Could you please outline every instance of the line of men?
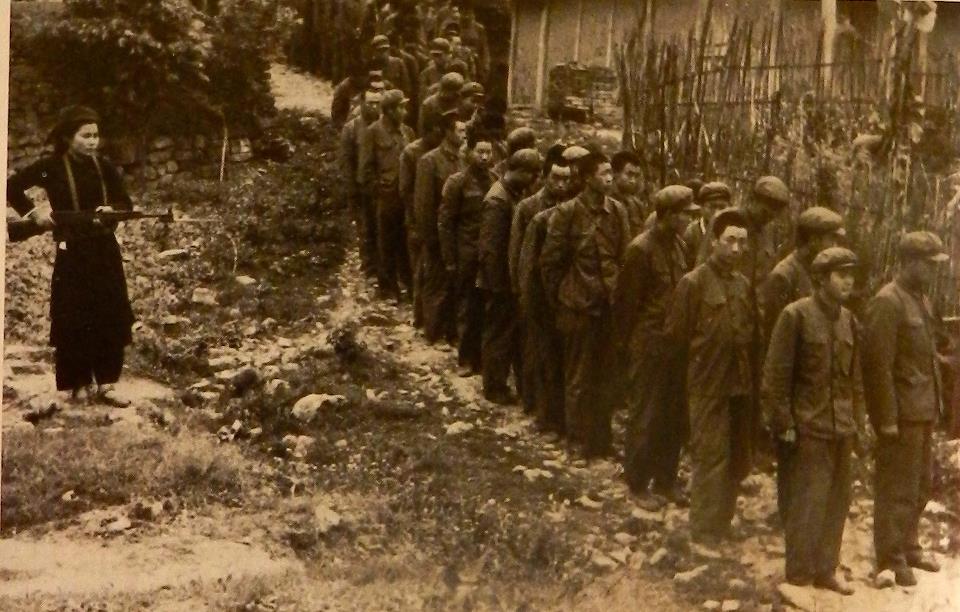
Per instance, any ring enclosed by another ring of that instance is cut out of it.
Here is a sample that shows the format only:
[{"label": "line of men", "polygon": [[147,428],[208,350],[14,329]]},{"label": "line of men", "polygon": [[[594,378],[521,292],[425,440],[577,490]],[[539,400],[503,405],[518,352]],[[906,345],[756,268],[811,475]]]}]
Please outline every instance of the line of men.
[{"label": "line of men", "polygon": [[[625,476],[641,507],[658,507],[667,501],[686,502],[676,483],[680,454],[687,446],[693,466],[690,500],[692,537],[710,547],[739,536],[731,527],[740,488],[769,429],[776,441],[779,508],[786,536],[786,575],[791,583],[852,592],[836,571],[844,521],[850,501],[851,455],[862,439],[867,412],[877,435],[875,534],[878,570],[891,569],[899,585],[915,584],[914,567],[936,572],[938,564],[918,547],[917,524],[930,493],[931,432],[942,410],[933,316],[927,294],[944,254],[940,238],[929,232],[907,233],[900,242],[898,275],[869,302],[862,330],[845,305],[851,296],[857,256],[842,246],[843,218],[831,209],[813,206],[796,218],[796,249],[778,262],[770,226],[790,211],[791,193],[780,178],[762,176],[736,207],[730,187],[720,182],[665,186],[644,201],[640,158],[626,150],[609,159],[597,149],[556,144],[541,158],[535,133],[525,126],[510,133],[504,147],[495,135],[453,109],[428,119],[418,140],[402,124],[406,96],[392,89],[381,97],[382,116],[369,127],[368,164],[361,164],[361,184],[375,185],[381,268],[397,265],[414,306],[414,321],[429,342],[455,345],[462,376],[481,375],[485,399],[498,404],[516,404],[509,376],[526,413],[534,414],[541,429],[563,437],[588,459],[612,455],[612,417],[618,406],[628,407]],[[398,299],[399,287],[380,284]]]}]

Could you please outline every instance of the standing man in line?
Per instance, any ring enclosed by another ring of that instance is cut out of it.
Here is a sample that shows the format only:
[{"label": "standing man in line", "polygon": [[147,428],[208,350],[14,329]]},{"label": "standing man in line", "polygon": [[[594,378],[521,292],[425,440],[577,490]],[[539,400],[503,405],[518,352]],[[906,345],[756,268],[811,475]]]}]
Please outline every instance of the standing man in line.
[{"label": "standing man in line", "polygon": [[423,327],[422,285],[423,273],[421,262],[422,246],[416,221],[414,205],[415,198],[416,171],[419,160],[428,152],[438,147],[444,137],[440,122],[433,121],[425,125],[426,134],[406,146],[400,156],[398,179],[398,186],[401,199],[404,205],[404,222],[407,238],[407,249],[412,279],[411,290],[411,298],[413,306],[413,325],[418,329]]},{"label": "standing man in line", "polygon": [[441,252],[447,273],[456,279],[456,306],[460,322],[458,360],[462,376],[480,374],[484,300],[482,291],[477,286],[479,262],[478,250],[480,229],[484,200],[494,181],[490,168],[493,156],[493,145],[486,135],[468,131],[465,153],[466,169],[452,175],[444,186],[438,221]]},{"label": "standing man in line", "polygon": [[435,120],[449,111],[458,111],[461,99],[461,91],[465,84],[464,79],[459,73],[451,72],[446,74],[441,78],[439,90],[435,94],[429,95],[423,99],[419,113],[418,133],[423,135],[426,123]]},{"label": "standing man in line", "polygon": [[797,586],[813,585],[848,595],[854,591],[837,574],[843,532],[851,498],[852,454],[864,422],[863,394],[856,323],[852,314],[845,306],[852,294],[857,257],[846,248],[832,247],[817,254],[810,264],[816,288],[814,294],[792,302],[784,308],[775,325],[766,357],[762,386],[766,414],[770,415],[771,427],[779,442],[790,447],[791,461],[786,465],[790,490],[784,514],[786,547],[786,580]]},{"label": "standing man in line", "polygon": [[415,191],[415,214],[419,237],[422,243],[422,259],[423,273],[421,290],[425,338],[431,343],[444,339],[452,343],[456,337],[456,322],[453,297],[452,279],[447,273],[441,253],[438,226],[438,214],[442,198],[443,187],[449,177],[460,170],[460,149],[465,136],[465,124],[459,120],[455,109],[444,114],[440,120],[443,132],[443,138],[440,145],[422,157],[417,165]]},{"label": "standing man in line", "polygon": [[688,426],[683,368],[683,353],[665,339],[664,323],[676,285],[688,271],[686,247],[680,236],[698,210],[691,188],[680,185],[672,185],[659,190],[652,199],[657,215],[656,225],[643,233],[629,245],[618,285],[615,306],[616,328],[625,347],[623,353],[627,367],[626,400],[630,417],[626,442],[625,474],[632,492],[650,505],[657,505],[659,500],[647,497],[649,484],[653,481],[655,493],[677,502],[681,497],[675,486],[681,450],[686,441]]},{"label": "standing man in line", "polygon": [[643,232],[645,221],[649,212],[647,204],[642,195],[643,179],[642,162],[636,154],[630,151],[620,151],[612,157],[612,166],[614,174],[614,187],[611,197],[620,202],[626,210],[630,223],[632,236],[637,237]]},{"label": "standing man in line", "polygon": [[484,200],[479,242],[480,274],[480,285],[486,296],[482,350],[484,395],[487,400],[500,404],[513,404],[517,400],[509,391],[507,380],[512,367],[519,384],[520,378],[520,340],[517,333],[517,318],[516,297],[511,286],[508,258],[511,225],[515,208],[525,190],[534,180],[540,168],[541,161],[538,151],[531,149],[522,149],[511,155],[506,174],[491,187]]},{"label": "standing man in line", "polygon": [[875,479],[874,536],[878,571],[893,570],[897,585],[910,586],[917,583],[911,567],[933,572],[939,571],[939,564],[930,556],[924,554],[918,540],[918,522],[929,498],[932,474],[931,432],[941,414],[941,381],[934,338],[935,321],[928,293],[936,277],[938,266],[949,259],[939,238],[931,232],[920,231],[903,235],[898,246],[899,268],[894,280],[884,286],[868,304],[864,322],[863,370],[865,395],[870,419],[877,436]]},{"label": "standing man in line", "polygon": [[611,380],[614,352],[611,348],[613,337],[612,306],[621,266],[631,237],[629,223],[623,207],[609,196],[613,186],[613,172],[609,159],[598,152],[579,159],[579,170],[586,187],[578,197],[558,205],[550,220],[540,259],[545,292],[557,313],[557,326],[564,338],[565,417],[568,437],[573,444],[581,445],[588,458],[606,456],[612,452],[611,424],[615,381]]},{"label": "standing man in line", "polygon": [[360,170],[365,160],[362,159],[362,144],[369,126],[379,119],[380,113],[381,93],[365,91],[361,94],[360,113],[345,123],[341,131],[339,160],[341,168],[341,177],[344,182],[344,196],[353,212],[354,221],[359,240],[359,250],[362,270],[369,277],[375,277],[377,272],[376,253],[377,247],[375,203],[366,196],[361,184]]},{"label": "standing man in line", "polygon": [[690,524],[694,540],[710,546],[731,535],[730,528],[735,512],[740,483],[749,471],[751,391],[752,387],[749,348],[752,327],[748,280],[737,269],[749,243],[748,230],[749,221],[740,209],[729,208],[717,213],[712,224],[712,246],[710,258],[682,278],[678,283],[665,325],[668,340],[687,353],[686,379],[690,419],[690,444],[692,468]]},{"label": "standing man in line", "polygon": [[710,224],[716,212],[732,205],[732,193],[729,187],[725,183],[718,181],[712,181],[703,185],[699,189],[696,201],[701,207],[701,215],[689,225],[683,236],[684,240],[687,245],[691,268],[695,266],[700,256],[701,249],[706,249],[711,241],[708,234]]},{"label": "standing man in line", "polygon": [[374,53],[374,58],[371,64],[374,69],[382,70],[384,78],[388,81],[388,87],[401,90],[409,96],[413,89],[412,79],[407,73],[407,67],[402,59],[393,55],[390,40],[386,35],[380,34],[372,39],[371,43]]},{"label": "standing man in line", "polygon": [[449,64],[450,44],[448,40],[443,38],[434,38],[431,42],[429,51],[430,59],[427,65],[421,72],[419,76],[419,99],[421,103],[426,100],[429,95],[429,90],[432,85],[439,83],[443,75],[449,71],[447,69]]},{"label": "standing man in line", "polygon": [[373,199],[376,207],[378,250],[378,288],[381,298],[392,298],[400,302],[400,279],[408,289],[412,288],[411,272],[408,266],[404,225],[404,209],[399,190],[399,161],[403,150],[414,138],[413,132],[404,122],[408,100],[401,90],[393,89],[384,93],[381,104],[381,117],[368,129],[364,139],[361,173],[361,179],[366,197]]}]

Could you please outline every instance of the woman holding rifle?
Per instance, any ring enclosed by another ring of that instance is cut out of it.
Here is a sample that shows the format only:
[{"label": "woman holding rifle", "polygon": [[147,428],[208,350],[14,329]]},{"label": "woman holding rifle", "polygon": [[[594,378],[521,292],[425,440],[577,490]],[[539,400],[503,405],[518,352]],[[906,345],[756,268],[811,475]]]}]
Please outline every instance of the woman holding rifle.
[{"label": "woman holding rifle", "polygon": [[30,217],[43,230],[52,229],[57,248],[52,278],[50,311],[51,321],[50,343],[54,348],[57,390],[70,391],[72,399],[77,399],[85,389],[89,400],[123,408],[130,403],[113,394],[110,386],[118,380],[122,370],[125,346],[132,342],[131,329],[134,319],[128,296],[120,250],[114,234],[116,224],[103,222],[91,216],[68,224],[55,224],[49,212],[36,211],[26,192],[30,187],[44,188],[54,212],[131,210],[131,202],[116,167],[99,155],[99,115],[89,107],[72,106],[62,110],[49,139],[54,148],[52,153],[18,172],[8,179],[7,200],[22,217]]}]

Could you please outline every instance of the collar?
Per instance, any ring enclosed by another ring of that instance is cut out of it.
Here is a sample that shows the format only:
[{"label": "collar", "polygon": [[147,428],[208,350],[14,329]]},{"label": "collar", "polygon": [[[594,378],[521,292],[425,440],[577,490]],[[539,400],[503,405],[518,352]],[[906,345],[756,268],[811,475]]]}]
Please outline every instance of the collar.
[{"label": "collar", "polygon": [[822,296],[821,291],[815,291],[814,296],[814,300],[820,309],[829,320],[834,321],[838,320],[841,312],[841,304],[832,303],[824,298]]},{"label": "collar", "polygon": [[732,267],[728,269],[720,264],[716,255],[715,254],[708,257],[707,263],[717,276],[723,279],[729,279],[733,277],[734,271]]},{"label": "collar", "polygon": [[451,158],[455,158],[459,159],[459,149],[450,145],[445,139],[441,144],[439,148],[445,155]]}]

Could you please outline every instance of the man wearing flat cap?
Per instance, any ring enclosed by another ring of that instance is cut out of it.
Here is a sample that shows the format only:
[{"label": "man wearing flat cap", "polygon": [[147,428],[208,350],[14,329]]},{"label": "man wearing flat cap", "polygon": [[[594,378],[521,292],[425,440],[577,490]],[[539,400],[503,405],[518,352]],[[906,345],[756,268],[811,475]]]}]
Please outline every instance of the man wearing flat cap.
[{"label": "man wearing flat cap", "polygon": [[864,423],[863,394],[856,323],[852,314],[845,306],[853,291],[856,256],[846,248],[830,247],[817,254],[809,264],[815,292],[786,306],[776,321],[765,362],[762,384],[764,408],[771,428],[779,443],[789,448],[790,461],[779,469],[789,471],[784,480],[789,488],[785,506],[781,510],[785,525],[787,582],[799,586],[812,585],[850,595],[853,591],[836,573],[845,522],[851,498],[852,455]]},{"label": "man wearing flat cap", "polygon": [[374,58],[371,64],[371,68],[381,70],[389,88],[399,89],[408,95],[413,91],[412,77],[407,74],[407,70],[403,60],[393,55],[390,40],[386,35],[381,34],[374,37],[371,41],[371,46],[374,52]]},{"label": "man wearing flat cap", "polygon": [[375,203],[365,195],[365,191],[362,187],[360,170],[364,163],[363,155],[363,145],[366,133],[370,126],[379,119],[382,94],[366,90],[361,93],[361,100],[358,114],[346,122],[341,130],[339,154],[338,158],[343,186],[343,196],[352,211],[359,241],[359,250],[362,269],[367,276],[375,276],[377,269],[376,253],[377,249]]},{"label": "man wearing flat cap", "polygon": [[664,337],[664,322],[676,284],[689,271],[686,247],[680,236],[698,211],[691,188],[681,185],[671,185],[660,190],[651,198],[658,216],[655,225],[630,243],[617,287],[615,306],[615,326],[621,339],[626,343],[624,353],[626,364],[626,402],[630,414],[626,443],[625,474],[632,492],[646,499],[648,485],[653,481],[655,493],[674,499],[678,497],[675,487],[680,454],[688,429],[682,354]]},{"label": "man wearing flat cap", "polygon": [[517,328],[517,306],[509,269],[509,247],[511,226],[516,205],[523,197],[525,191],[539,173],[542,161],[538,152],[533,149],[521,149],[510,156],[506,174],[491,187],[484,200],[479,243],[480,276],[479,285],[486,293],[482,349],[482,368],[484,395],[487,400],[500,404],[512,404],[517,400],[510,392],[507,382],[511,367],[518,382],[521,377],[520,339]]},{"label": "man wearing flat cap", "polygon": [[[800,213],[797,223],[795,250],[775,266],[760,287],[761,310],[764,321],[763,338],[770,338],[775,324],[784,308],[798,299],[812,295],[813,285],[810,271],[814,257],[823,250],[836,246],[839,238],[843,232],[843,219],[839,214],[825,207],[811,207]],[[782,521],[788,504],[786,497],[790,492],[785,480],[792,471],[788,467],[792,446],[777,442],[777,475],[778,507]]]},{"label": "man wearing flat cap", "polygon": [[749,348],[751,330],[749,282],[739,270],[740,261],[748,247],[748,220],[740,208],[727,208],[717,213],[711,225],[711,257],[679,280],[666,316],[665,326],[667,341],[685,353],[692,469],[690,522],[693,539],[705,545],[714,546],[723,538],[730,537],[740,483],[749,473],[751,391],[752,387]]},{"label": "man wearing flat cap", "polygon": [[627,215],[621,204],[608,196],[613,186],[613,173],[609,159],[600,153],[591,153],[577,161],[579,174],[586,187],[577,197],[558,205],[550,220],[540,259],[545,294],[557,313],[557,326],[564,339],[564,370],[566,425],[568,439],[575,445],[581,445],[587,458],[607,456],[611,453],[611,425],[615,396],[613,337],[615,333],[612,308],[620,271],[631,237]]},{"label": "man wearing flat cap", "polygon": [[938,572],[939,566],[933,557],[924,554],[918,540],[918,521],[929,498],[932,474],[931,441],[932,430],[942,413],[940,375],[934,337],[935,320],[928,294],[941,264],[949,259],[939,237],[928,231],[906,233],[898,244],[899,266],[895,279],[884,286],[868,304],[864,321],[863,368],[866,405],[877,439],[875,478],[874,535],[877,571],[893,570],[898,585],[909,586],[917,583],[911,567]]},{"label": "man wearing flat cap", "polygon": [[429,95],[429,90],[432,85],[439,83],[443,75],[448,72],[450,48],[450,44],[448,40],[444,38],[434,38],[430,44],[430,60],[426,67],[422,70],[419,76],[419,100],[426,100]]},{"label": "man wearing flat cap", "polygon": [[461,90],[461,98],[459,107],[461,119],[466,122],[470,122],[475,118],[476,114],[483,103],[485,91],[482,85],[477,82],[472,81],[464,84]]},{"label": "man wearing flat cap", "polygon": [[537,141],[536,134],[533,129],[527,126],[522,126],[514,129],[509,132],[506,139],[506,148],[505,155],[501,149],[501,160],[493,167],[493,173],[498,179],[504,176],[507,170],[508,162],[514,152],[524,149],[537,149]]},{"label": "man wearing flat cap", "polygon": [[440,87],[437,93],[428,96],[424,99],[420,109],[419,116],[418,134],[422,136],[427,122],[433,121],[441,115],[449,111],[458,111],[461,99],[461,91],[464,86],[464,78],[458,73],[452,72],[444,75],[440,81]]},{"label": "man wearing flat cap", "polygon": [[399,278],[409,290],[412,284],[406,251],[406,238],[404,230],[404,207],[399,194],[399,166],[400,156],[404,149],[414,138],[413,132],[404,122],[408,100],[402,91],[394,89],[386,91],[381,100],[381,116],[366,132],[363,144],[361,180],[366,196],[374,201],[376,209],[378,266],[377,270],[378,286],[381,297],[400,299]]},{"label": "man wearing flat cap", "polygon": [[693,220],[685,231],[683,237],[687,247],[691,267],[695,265],[698,260],[702,259],[701,252],[709,247],[710,239],[708,235],[709,224],[716,212],[730,206],[732,202],[732,192],[728,185],[719,181],[711,181],[700,186],[696,191],[696,202],[701,208],[699,217]]}]

